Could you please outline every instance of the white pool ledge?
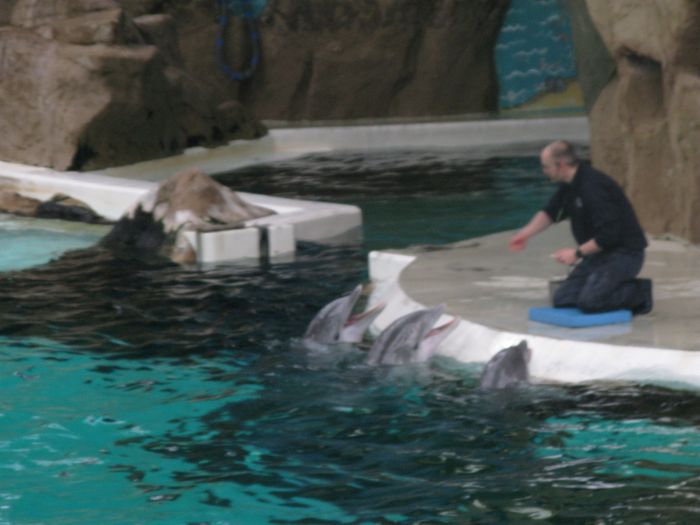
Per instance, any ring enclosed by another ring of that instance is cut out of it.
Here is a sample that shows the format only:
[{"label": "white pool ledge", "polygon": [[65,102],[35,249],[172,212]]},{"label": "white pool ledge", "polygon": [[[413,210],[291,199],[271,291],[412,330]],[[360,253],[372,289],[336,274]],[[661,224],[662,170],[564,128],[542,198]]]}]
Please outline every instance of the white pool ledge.
[{"label": "white pool ledge", "polygon": [[[266,257],[285,257],[295,253],[297,241],[317,242],[321,243],[358,242],[361,238],[362,215],[360,209],[354,206],[289,199],[239,192],[240,196],[250,203],[266,207],[275,211],[276,215],[248,221],[245,228],[208,232],[189,232],[188,239],[196,251],[199,263],[209,263]],[[0,162],[0,189],[45,201],[58,193],[69,195],[86,203],[97,213],[109,220],[116,221],[142,197],[150,190],[158,186],[156,182],[115,177],[96,173],[58,172],[45,168]]]},{"label": "white pool ledge", "polygon": [[[430,253],[431,261],[421,261],[425,254],[402,251],[372,251],[369,256],[369,274],[372,286],[368,307],[383,303],[388,305],[371,327],[373,333],[378,334],[399,316],[440,303],[441,293],[447,298],[448,294],[438,290],[443,284],[454,289],[440,324],[458,317],[458,326],[440,346],[438,353],[466,363],[485,363],[500,350],[526,339],[533,351],[530,370],[534,382],[551,383],[578,383],[600,381],[628,381],[680,388],[700,389],[700,341],[695,342],[690,328],[684,333],[669,333],[678,329],[673,325],[664,326],[674,307],[687,308],[684,304],[675,305],[673,298],[666,295],[665,290],[669,285],[663,275],[658,275],[655,285],[661,298],[657,305],[661,311],[651,316],[637,318],[631,323],[593,329],[561,329],[527,321],[527,305],[542,306],[546,292],[542,290],[542,300],[528,300],[503,316],[513,316],[514,330],[503,329],[503,319],[490,326],[488,322],[475,322],[471,314],[480,311],[480,303],[477,297],[463,308],[455,307],[455,297],[460,295],[461,283],[450,276],[429,274],[426,268],[437,269],[441,256],[445,267],[454,266],[457,259],[468,265],[466,254]],[[661,341],[678,341],[677,347],[656,345],[653,337],[648,337],[648,344],[634,344],[640,333],[658,333]],[[654,275],[656,255],[660,253],[665,257],[674,257],[673,249],[662,243],[655,253],[652,245],[650,275]],[[436,300],[428,302],[413,296],[422,296],[421,287],[438,289],[430,294]],[[484,300],[483,307],[488,313],[499,300],[498,296]],[[698,252],[694,247],[679,246],[678,257],[684,249]],[[501,307],[507,309],[508,297],[503,295]],[[420,273],[425,283],[418,285],[415,279]],[[686,275],[677,275],[677,279],[692,279]],[[406,280],[405,274],[412,271],[414,275]],[[685,313],[692,318],[698,310]],[[687,266],[686,260],[680,266]]]}]

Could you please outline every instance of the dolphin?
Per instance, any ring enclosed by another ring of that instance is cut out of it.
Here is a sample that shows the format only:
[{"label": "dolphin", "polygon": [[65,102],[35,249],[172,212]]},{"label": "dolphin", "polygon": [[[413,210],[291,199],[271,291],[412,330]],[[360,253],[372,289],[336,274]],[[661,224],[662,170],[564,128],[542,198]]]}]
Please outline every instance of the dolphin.
[{"label": "dolphin", "polygon": [[362,284],[355,287],[351,293],[332,301],[324,306],[316,315],[309,324],[303,337],[304,342],[324,345],[338,343],[357,343],[361,341],[365,332],[374,319],[380,314],[385,305],[381,304],[360,314],[352,315],[353,310],[362,292]]},{"label": "dolphin", "polygon": [[368,364],[400,364],[425,361],[432,356],[439,345],[456,327],[458,319],[456,318],[438,327],[433,328],[445,309],[446,305],[442,304],[433,308],[416,311],[400,317],[392,322],[379,336],[374,342],[369,351],[367,359]]},{"label": "dolphin", "polygon": [[513,386],[519,383],[527,383],[529,379],[529,375],[528,364],[531,358],[532,351],[528,346],[526,341],[522,340],[519,344],[501,350],[492,357],[487,363],[482,374],[480,381],[480,388],[489,389],[501,389]]}]

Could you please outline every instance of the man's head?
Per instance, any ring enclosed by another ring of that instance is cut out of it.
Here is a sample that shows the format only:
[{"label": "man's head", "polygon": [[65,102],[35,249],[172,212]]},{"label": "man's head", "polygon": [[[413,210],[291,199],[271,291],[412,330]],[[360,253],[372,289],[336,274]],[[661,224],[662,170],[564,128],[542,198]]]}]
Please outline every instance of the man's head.
[{"label": "man's head", "polygon": [[566,141],[556,141],[547,145],[542,151],[540,155],[540,159],[543,172],[553,182],[564,182],[569,183],[573,179],[580,161],[572,144]]}]

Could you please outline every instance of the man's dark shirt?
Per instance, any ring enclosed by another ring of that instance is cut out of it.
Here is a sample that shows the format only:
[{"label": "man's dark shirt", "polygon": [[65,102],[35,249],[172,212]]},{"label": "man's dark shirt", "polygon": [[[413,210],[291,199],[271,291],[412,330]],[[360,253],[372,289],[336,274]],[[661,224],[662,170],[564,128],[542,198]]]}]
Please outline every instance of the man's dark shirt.
[{"label": "man's dark shirt", "polygon": [[553,222],[558,222],[567,218],[571,218],[571,229],[578,246],[594,238],[602,250],[621,249],[636,251],[643,250],[647,245],[646,238],[629,201],[621,188],[612,178],[586,164],[580,164],[573,179],[570,184],[562,183],[543,210]]}]

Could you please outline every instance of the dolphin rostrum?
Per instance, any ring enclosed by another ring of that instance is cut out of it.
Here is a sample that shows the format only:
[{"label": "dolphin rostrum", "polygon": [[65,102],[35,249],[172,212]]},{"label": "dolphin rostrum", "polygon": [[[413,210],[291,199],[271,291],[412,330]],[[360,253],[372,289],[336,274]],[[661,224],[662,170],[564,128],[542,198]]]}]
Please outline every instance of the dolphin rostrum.
[{"label": "dolphin rostrum", "polygon": [[392,322],[377,338],[370,349],[367,360],[368,364],[400,364],[425,361],[433,355],[441,342],[456,328],[458,319],[455,318],[449,322],[438,327],[433,328],[445,309],[446,305],[442,304],[433,308],[416,311],[400,317]]},{"label": "dolphin rostrum", "polygon": [[532,351],[528,346],[526,341],[522,340],[519,344],[501,350],[492,357],[487,363],[482,374],[480,381],[480,388],[493,389],[503,389],[521,383],[527,383],[529,379],[529,375],[528,364],[531,358]]},{"label": "dolphin rostrum", "polygon": [[337,343],[357,343],[361,341],[366,330],[372,322],[381,312],[385,305],[380,304],[369,310],[360,314],[352,315],[353,310],[362,292],[362,285],[357,285],[350,294],[341,297],[325,305],[316,315],[309,324],[303,337],[304,341],[323,345]]}]

